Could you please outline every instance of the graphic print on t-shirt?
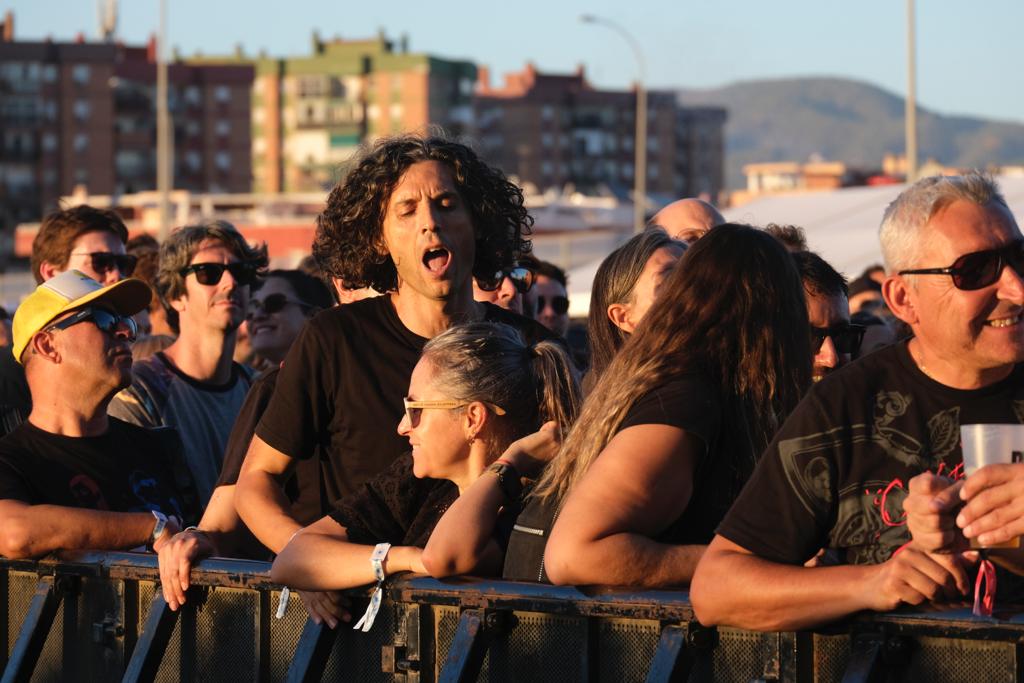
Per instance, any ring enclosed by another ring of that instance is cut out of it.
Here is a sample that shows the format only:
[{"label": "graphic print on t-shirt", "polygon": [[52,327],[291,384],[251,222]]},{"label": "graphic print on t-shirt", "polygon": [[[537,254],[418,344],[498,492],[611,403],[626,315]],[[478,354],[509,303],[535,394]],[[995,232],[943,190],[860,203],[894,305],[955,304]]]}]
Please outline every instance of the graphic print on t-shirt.
[{"label": "graphic print on t-shirt", "polygon": [[[903,508],[909,476],[874,478],[839,485],[828,454],[847,445],[855,444],[889,460],[889,464],[875,463],[879,473],[906,471],[917,473],[928,471],[957,478],[961,466],[945,463],[946,458],[954,454],[960,459],[960,405],[938,411],[927,418],[925,442],[913,435],[915,424],[904,425],[901,420],[915,401],[912,395],[896,391],[880,391],[875,395],[872,422],[836,427],[827,431],[779,441],[778,448],[783,471],[797,500],[813,516],[828,515],[834,504],[832,497],[833,481],[838,483],[836,519],[829,538],[831,547],[848,549],[847,561],[854,564],[884,562],[907,541]],[[1014,411],[1020,419],[1024,402],[1014,401]]]}]

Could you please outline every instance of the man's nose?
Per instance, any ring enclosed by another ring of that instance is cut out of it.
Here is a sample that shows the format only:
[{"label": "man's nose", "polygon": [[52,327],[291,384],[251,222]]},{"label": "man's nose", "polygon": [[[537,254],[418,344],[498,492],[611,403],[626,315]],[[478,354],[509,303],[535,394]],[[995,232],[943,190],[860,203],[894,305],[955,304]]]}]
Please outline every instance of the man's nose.
[{"label": "man's nose", "polygon": [[1008,264],[1003,267],[998,284],[998,297],[1001,299],[1024,305],[1024,278],[1015,268]]},{"label": "man's nose", "polygon": [[814,359],[815,364],[823,367],[834,368],[838,366],[838,354],[831,336],[826,336]]}]

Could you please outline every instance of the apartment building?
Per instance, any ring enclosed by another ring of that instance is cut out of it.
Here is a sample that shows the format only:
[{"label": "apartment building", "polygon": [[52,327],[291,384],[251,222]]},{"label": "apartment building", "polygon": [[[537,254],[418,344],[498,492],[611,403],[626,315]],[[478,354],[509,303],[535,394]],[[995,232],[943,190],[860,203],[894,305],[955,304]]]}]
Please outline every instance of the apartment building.
[{"label": "apartment building", "polygon": [[[586,79],[582,66],[573,74],[545,74],[529,63],[522,72],[506,74],[503,85],[492,87],[488,71],[481,67],[474,102],[474,134],[482,154],[509,174],[541,191],[551,188],[560,189],[569,184],[588,193],[606,187],[619,194],[627,193],[634,183],[636,92],[596,90]],[[725,110],[713,107],[685,107],[673,92],[648,92],[647,192],[670,198],[703,195],[716,200],[724,184],[724,137]]]}]

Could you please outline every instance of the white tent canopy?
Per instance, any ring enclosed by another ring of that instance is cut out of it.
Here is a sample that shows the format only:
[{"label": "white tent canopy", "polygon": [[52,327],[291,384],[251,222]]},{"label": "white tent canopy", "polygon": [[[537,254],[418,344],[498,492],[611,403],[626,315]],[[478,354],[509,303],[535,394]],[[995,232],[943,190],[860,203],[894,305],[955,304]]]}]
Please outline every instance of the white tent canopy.
[{"label": "white tent canopy", "polygon": [[[727,220],[761,226],[770,223],[797,225],[804,228],[810,249],[818,253],[849,279],[856,277],[869,265],[883,262],[877,234],[883,212],[888,205],[906,186],[901,184],[887,186],[845,188],[832,191],[762,197],[744,205],[722,211]],[[589,308],[590,290],[594,275],[601,259],[569,271],[571,313],[572,317],[585,317]],[[1024,216],[1024,176],[999,176],[997,180],[1014,216]]]}]

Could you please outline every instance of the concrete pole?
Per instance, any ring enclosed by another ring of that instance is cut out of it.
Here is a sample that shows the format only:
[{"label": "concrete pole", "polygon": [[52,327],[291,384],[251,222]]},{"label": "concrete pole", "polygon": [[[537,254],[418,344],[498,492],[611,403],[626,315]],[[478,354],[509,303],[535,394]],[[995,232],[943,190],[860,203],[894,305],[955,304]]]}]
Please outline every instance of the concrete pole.
[{"label": "concrete pole", "polygon": [[170,204],[169,197],[172,181],[170,138],[170,119],[168,107],[168,80],[166,53],[166,0],[159,0],[159,27],[157,49],[157,90],[156,97],[157,119],[157,188],[159,195],[159,238],[161,242],[167,238],[170,232]]},{"label": "concrete pole", "polygon": [[907,94],[905,100],[905,142],[907,177],[908,184],[916,181],[918,173],[918,161],[916,119],[916,63],[915,30],[915,0],[907,0],[907,75],[908,81]]}]

